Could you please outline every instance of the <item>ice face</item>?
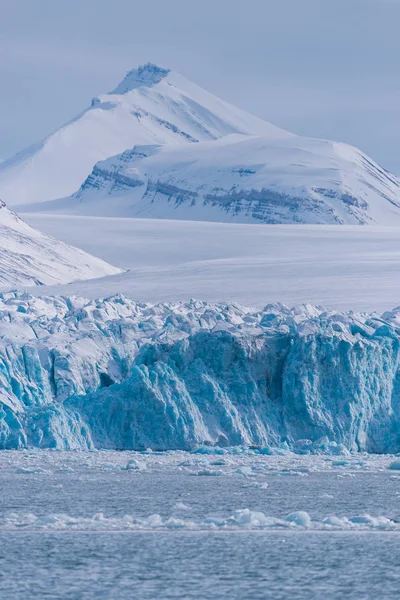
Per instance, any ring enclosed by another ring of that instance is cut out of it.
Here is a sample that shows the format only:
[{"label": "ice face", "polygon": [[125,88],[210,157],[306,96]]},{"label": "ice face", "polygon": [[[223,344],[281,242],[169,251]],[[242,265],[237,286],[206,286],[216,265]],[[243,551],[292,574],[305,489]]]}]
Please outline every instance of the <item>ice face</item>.
[{"label": "ice face", "polygon": [[67,449],[192,449],[200,447],[204,453],[223,446],[257,446],[262,453],[284,452],[290,449],[302,454],[313,452],[343,453],[347,451],[396,452],[400,450],[399,402],[400,398],[399,376],[400,308],[380,316],[363,314],[330,312],[322,307],[304,306],[294,309],[276,303],[256,312],[236,304],[226,305],[196,301],[158,305],[137,303],[119,296],[97,300],[73,297],[38,297],[12,292],[0,295],[0,448],[33,447]]}]

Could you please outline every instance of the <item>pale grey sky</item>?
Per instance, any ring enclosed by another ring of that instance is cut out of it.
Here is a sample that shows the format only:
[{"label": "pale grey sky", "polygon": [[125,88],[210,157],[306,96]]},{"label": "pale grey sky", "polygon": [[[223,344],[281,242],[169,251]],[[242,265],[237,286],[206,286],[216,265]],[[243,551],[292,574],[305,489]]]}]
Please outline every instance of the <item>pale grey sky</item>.
[{"label": "pale grey sky", "polygon": [[400,175],[400,155],[398,151],[400,139],[400,0],[14,0],[13,0],[0,0],[0,156],[5,157],[38,140],[73,117],[88,105],[92,97],[115,86],[128,69],[148,61],[172,68],[217,95],[280,126],[300,134],[337,139],[357,145],[386,167]]}]

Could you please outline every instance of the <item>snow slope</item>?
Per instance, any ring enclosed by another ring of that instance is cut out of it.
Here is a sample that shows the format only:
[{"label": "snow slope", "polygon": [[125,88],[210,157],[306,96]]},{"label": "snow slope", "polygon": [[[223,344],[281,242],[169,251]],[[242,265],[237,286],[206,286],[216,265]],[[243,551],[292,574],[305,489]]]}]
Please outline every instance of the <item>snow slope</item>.
[{"label": "snow slope", "polygon": [[68,283],[75,280],[88,279],[119,273],[121,270],[110,265],[76,248],[67,245],[32,228],[23,221],[13,212],[8,209],[4,202],[0,201],[0,286],[30,286],[34,285]]},{"label": "snow slope", "polygon": [[186,145],[139,146],[97,164],[78,192],[71,198],[37,206],[41,210],[51,210],[65,213],[121,216],[266,223],[387,224],[400,224],[400,182],[355,148],[340,143],[295,137],[253,137],[231,134],[215,141]]},{"label": "snow slope", "polygon": [[23,215],[31,225],[124,269],[124,274],[58,287],[52,286],[30,292],[43,294],[84,295],[92,298],[121,293],[135,300],[162,302],[198,298],[214,302],[237,302],[261,308],[267,302],[275,301],[293,305],[309,302],[324,305],[337,310],[387,310],[400,303],[400,244],[398,228],[378,226],[280,225],[255,225],[208,222],[50,215],[36,213]]},{"label": "snow slope", "polygon": [[50,297],[36,298],[28,294],[8,293],[0,295],[0,447],[5,448],[32,447],[70,449],[106,448],[121,449],[192,449],[200,445],[255,445],[266,448],[284,443],[289,447],[308,448],[318,452],[352,450],[395,453],[400,451],[399,372],[400,362],[400,310],[378,314],[337,313],[308,305],[292,310],[280,304],[267,305],[262,311],[253,311],[236,304],[220,305],[196,301],[156,305],[135,303],[120,296],[91,301],[83,298]]},{"label": "snow slope", "polygon": [[36,145],[23,151],[0,165],[0,193],[9,204],[32,210],[79,214],[267,223],[392,224],[400,221],[400,182],[357,149],[341,143],[299,137],[248,114],[213,96],[174,72],[148,64],[131,71],[113,91],[93,99],[91,106],[72,121]]},{"label": "snow slope", "polygon": [[91,171],[96,162],[121,152],[134,145],[169,144],[185,144],[202,140],[212,140],[231,133],[256,134],[274,137],[290,137],[290,134],[244,112],[217,98],[175,73],[150,64],[129,72],[125,78],[112,92],[93,99],[91,106],[73,120],[40,142],[1,164],[0,169],[0,196],[11,206],[34,202],[41,202],[69,195],[76,191]]}]

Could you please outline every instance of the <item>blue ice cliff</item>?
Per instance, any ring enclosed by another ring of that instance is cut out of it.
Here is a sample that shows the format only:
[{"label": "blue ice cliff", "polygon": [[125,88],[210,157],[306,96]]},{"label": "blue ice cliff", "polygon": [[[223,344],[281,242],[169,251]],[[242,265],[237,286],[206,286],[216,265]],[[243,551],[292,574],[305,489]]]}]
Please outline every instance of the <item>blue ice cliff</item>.
[{"label": "blue ice cliff", "polygon": [[400,451],[400,307],[381,316],[351,313],[341,314],[306,305],[293,310],[277,303],[257,312],[237,305],[212,304],[198,301],[159,305],[137,303],[119,296],[101,300],[72,297],[36,297],[18,292],[0,293],[0,448],[5,449],[32,447],[66,449],[194,449],[200,446],[257,446],[267,453],[269,448],[281,446],[308,451],[341,450],[396,453]]}]

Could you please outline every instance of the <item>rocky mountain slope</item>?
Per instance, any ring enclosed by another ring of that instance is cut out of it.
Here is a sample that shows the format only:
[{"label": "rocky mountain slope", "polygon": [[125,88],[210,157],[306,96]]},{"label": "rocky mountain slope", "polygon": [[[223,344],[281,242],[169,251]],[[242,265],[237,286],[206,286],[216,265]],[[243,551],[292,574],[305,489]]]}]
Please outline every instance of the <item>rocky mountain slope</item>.
[{"label": "rocky mountain slope", "polygon": [[341,143],[301,138],[272,138],[231,135],[212,142],[204,142],[183,146],[162,145],[156,146],[139,146],[97,164],[78,192],[71,197],[42,206],[62,213],[218,221],[267,223],[380,224],[400,224],[400,184],[397,180],[357,149]]}]

